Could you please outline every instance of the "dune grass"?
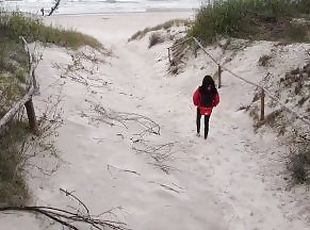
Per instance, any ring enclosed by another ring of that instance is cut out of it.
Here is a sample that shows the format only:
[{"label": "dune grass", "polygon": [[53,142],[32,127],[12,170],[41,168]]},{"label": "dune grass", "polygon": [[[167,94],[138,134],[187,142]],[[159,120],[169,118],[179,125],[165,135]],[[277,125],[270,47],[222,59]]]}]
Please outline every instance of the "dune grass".
[{"label": "dune grass", "polygon": [[27,128],[26,124],[18,121],[15,121],[9,126],[10,130],[6,135],[0,137],[0,206],[19,206],[24,204],[27,200],[29,196],[28,189],[24,179],[23,170],[23,165],[25,161],[25,157],[23,151],[21,151],[22,147],[22,143],[26,140],[29,131]]},{"label": "dune grass", "polygon": [[291,23],[291,19],[301,17],[310,13],[309,0],[301,0],[293,2],[289,0],[272,0],[268,1],[262,0],[231,0],[223,1],[219,0],[212,5],[207,5],[200,8],[197,13],[194,23],[188,35],[198,37],[202,42],[207,43],[214,42],[219,37],[227,36],[239,38],[271,40],[283,40],[297,42],[305,42],[310,41],[310,32],[309,25],[300,23]]},{"label": "dune grass", "polygon": [[183,26],[181,25],[189,26],[191,22],[187,20],[181,19],[173,19],[175,20],[170,20],[164,23],[157,25],[153,27],[148,27],[143,30],[139,31],[132,35],[130,39],[127,41],[137,40],[141,39],[148,33],[154,31],[162,30],[163,29],[167,30],[172,27],[175,26]]},{"label": "dune grass", "polygon": [[5,113],[15,101],[21,98],[25,92],[26,86],[26,77],[29,69],[28,62],[28,56],[24,49],[23,44],[15,42],[8,39],[0,39],[0,117],[2,117]]},{"label": "dune grass", "polygon": [[[40,41],[45,44],[54,44],[58,46],[74,49],[84,46],[89,46],[96,49],[102,48],[101,43],[94,38],[78,32],[70,30],[69,31],[44,25],[40,20],[32,18],[21,13],[9,13],[3,12],[0,8],[0,119],[9,110],[14,103],[22,97],[29,86],[27,84],[27,75],[29,71],[28,55],[24,49],[20,36],[25,37],[28,42]],[[29,196],[27,185],[23,176],[25,159],[23,144],[29,136],[29,131],[26,124],[20,121],[13,120],[8,126],[8,130],[1,133],[0,140],[0,206],[17,206],[24,205]]]},{"label": "dune grass", "polygon": [[20,36],[25,37],[28,42],[39,41],[46,44],[54,44],[58,46],[76,49],[82,46],[89,46],[96,49],[102,48],[101,43],[92,37],[75,31],[56,28],[44,25],[41,20],[32,18],[28,15],[23,14],[18,12],[8,13],[0,9],[0,100],[0,115],[3,115],[11,104],[22,96],[26,87],[26,77],[28,73],[29,66],[27,53],[25,51]]},{"label": "dune grass", "polygon": [[76,49],[82,46],[86,46],[87,45],[93,48],[101,48],[102,46],[100,42],[94,38],[90,36],[71,30],[67,30],[44,25],[43,22],[38,19],[34,19],[25,15],[21,13],[16,12],[11,14],[0,13],[0,36],[5,37],[11,40],[18,42],[20,36],[24,36],[29,42],[38,41],[45,43],[49,43],[64,47]]}]

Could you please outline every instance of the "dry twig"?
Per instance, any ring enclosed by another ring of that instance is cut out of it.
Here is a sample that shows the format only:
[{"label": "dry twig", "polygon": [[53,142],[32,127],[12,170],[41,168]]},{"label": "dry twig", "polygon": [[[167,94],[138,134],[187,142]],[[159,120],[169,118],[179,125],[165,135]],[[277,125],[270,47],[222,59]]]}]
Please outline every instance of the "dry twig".
[{"label": "dry twig", "polygon": [[133,146],[132,148],[138,153],[142,153],[146,154],[151,157],[154,161],[152,164],[155,166],[159,167],[161,170],[167,174],[169,174],[169,171],[174,168],[172,166],[167,164],[167,162],[171,161],[173,158],[173,149],[176,143],[174,142],[164,144],[156,145],[150,146],[152,145],[146,145],[148,144],[142,142],[140,143],[141,147],[140,148]]},{"label": "dry twig", "polygon": [[88,88],[100,88],[106,86],[110,83],[101,78],[101,75],[98,75],[99,68],[101,64],[105,63],[104,57],[110,54],[104,50],[97,50],[89,49],[91,50],[85,48],[85,50],[74,51],[68,50],[68,54],[71,58],[72,64],[61,64],[55,63],[53,67],[62,71],[61,76],[62,79],[69,79],[74,82],[80,83]]},{"label": "dry twig", "polygon": [[104,108],[101,104],[97,104],[90,102],[91,104],[91,109],[93,112],[92,114],[88,114],[84,113],[81,115],[84,117],[89,117],[92,121],[105,123],[106,124],[113,126],[117,123],[128,129],[128,123],[131,122],[137,123],[143,130],[139,133],[135,135],[142,137],[147,134],[161,135],[160,134],[160,128],[159,124],[158,124],[150,118],[149,117],[134,113],[121,112],[117,112],[112,110],[108,110]]},{"label": "dry twig", "polygon": [[43,215],[67,228],[76,230],[80,229],[81,223],[87,226],[91,229],[106,230],[104,229],[123,230],[129,230],[126,224],[120,221],[110,220],[102,218],[101,216],[113,213],[114,209],[104,212],[99,215],[91,215],[90,211],[86,205],[75,195],[71,192],[64,189],[60,189],[65,195],[72,198],[78,202],[84,208],[84,212],[79,210],[75,211],[68,211],[64,209],[46,206],[34,206],[12,207],[1,207],[0,212],[6,212],[10,211],[25,212],[39,214]]},{"label": "dry twig", "polygon": [[51,8],[51,10],[48,15],[49,16],[51,16],[54,12],[54,11],[58,9],[60,4],[61,0],[55,0],[54,3],[54,4]]}]

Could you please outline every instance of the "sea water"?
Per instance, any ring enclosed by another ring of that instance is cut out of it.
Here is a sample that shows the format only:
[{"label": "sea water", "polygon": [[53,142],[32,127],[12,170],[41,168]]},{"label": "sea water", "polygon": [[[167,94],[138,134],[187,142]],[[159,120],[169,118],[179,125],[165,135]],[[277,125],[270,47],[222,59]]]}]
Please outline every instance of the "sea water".
[{"label": "sea water", "polygon": [[[158,10],[182,10],[195,9],[204,4],[208,3],[209,0],[61,0],[60,5],[55,14],[91,14],[133,12],[142,12]],[[30,13],[40,14],[43,7],[47,13],[53,5],[55,0],[0,0],[0,5],[6,9],[15,10],[26,11]]]}]

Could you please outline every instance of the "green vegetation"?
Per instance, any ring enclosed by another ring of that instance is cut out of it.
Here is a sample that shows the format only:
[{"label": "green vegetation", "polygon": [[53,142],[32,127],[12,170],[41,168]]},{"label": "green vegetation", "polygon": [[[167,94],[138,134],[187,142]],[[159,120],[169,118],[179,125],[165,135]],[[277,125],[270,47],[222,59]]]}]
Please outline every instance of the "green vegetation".
[{"label": "green vegetation", "polygon": [[295,133],[294,139],[294,144],[292,148],[291,149],[291,154],[289,158],[288,164],[288,168],[291,174],[293,184],[310,184],[310,138],[305,135],[299,135]]},{"label": "green vegetation", "polygon": [[[11,125],[9,125],[10,131],[0,137],[0,205],[20,205],[24,203],[28,196],[27,186],[22,175],[22,169],[24,158],[22,151],[20,149],[23,142],[27,137],[28,132],[24,123],[13,121]],[[28,55],[25,51],[22,43],[9,40],[1,34],[0,41],[0,118],[8,111],[13,103],[24,95],[26,87],[26,77],[29,69],[28,62]]]},{"label": "green vegetation", "polygon": [[299,20],[292,21],[293,18],[307,17],[310,12],[310,1],[306,0],[301,0],[293,2],[289,0],[272,0],[268,1],[262,0],[218,0],[212,5],[203,6],[197,13],[195,21],[189,33],[189,35],[197,37],[204,43],[214,42],[218,37],[227,36],[250,39],[279,40],[290,42],[310,42],[310,25],[309,21],[300,22]]},{"label": "green vegetation", "polygon": [[27,84],[26,77],[29,69],[28,62],[28,55],[25,51],[22,43],[20,37],[21,36],[25,37],[28,42],[40,41],[43,43],[48,43],[71,48],[76,49],[82,46],[87,45],[94,48],[100,48],[103,46],[96,39],[78,32],[72,31],[68,31],[47,26],[44,25],[40,20],[31,18],[21,13],[7,13],[0,10],[0,117],[4,114],[11,105],[23,95],[27,87],[26,82]]},{"label": "green vegetation", "polygon": [[170,20],[166,22],[153,27],[149,27],[144,29],[144,30],[139,31],[133,35],[131,37],[128,41],[136,40],[141,39],[145,36],[148,32],[161,30],[163,29],[167,30],[172,27],[175,26],[189,26],[190,24],[191,23],[187,20],[181,19],[176,19],[174,20]]},{"label": "green vegetation", "polygon": [[8,205],[19,206],[25,203],[28,198],[28,190],[24,180],[23,173],[23,165],[25,162],[25,156],[22,147],[27,138],[28,130],[26,127],[26,124],[20,122],[14,121],[10,126],[10,132],[0,138],[0,203],[1,206]]},{"label": "green vegetation", "polygon": [[8,109],[14,102],[22,97],[25,91],[26,85],[26,80],[25,76],[27,75],[29,67],[28,64],[28,56],[24,49],[23,44],[19,43],[5,39],[0,39],[0,100],[0,116],[2,117]]},{"label": "green vegetation", "polygon": [[101,43],[94,38],[90,36],[77,32],[71,30],[67,30],[56,28],[49,26],[45,26],[40,20],[31,18],[26,16],[21,13],[14,13],[10,15],[4,13],[0,11],[0,36],[5,37],[13,41],[19,42],[20,36],[24,36],[29,42],[38,41],[45,43],[51,43],[60,46],[76,49],[82,46],[88,45],[93,48],[101,48]]},{"label": "green vegetation", "polygon": [[[305,184],[310,185],[310,134],[308,126],[288,112],[283,107],[279,108],[277,103],[271,100],[267,103],[269,108],[270,113],[267,113],[264,120],[260,122],[259,115],[260,108],[259,104],[260,90],[257,90],[253,99],[253,103],[249,107],[245,108],[253,118],[255,122],[254,127],[255,131],[262,127],[271,127],[289,146],[290,153],[285,158],[287,166],[288,172],[290,175],[289,183],[293,186],[297,184]],[[273,94],[282,99],[289,107],[303,115],[307,118],[310,111],[310,93],[309,89],[310,77],[310,63],[303,66],[293,69],[288,72],[282,78],[272,77],[269,79],[265,78],[263,82],[267,85],[278,86],[272,90]],[[263,55],[258,62],[262,66],[268,66],[273,56]]]},{"label": "green vegetation", "polygon": [[[93,48],[99,49],[103,47],[96,39],[78,32],[54,28],[45,25],[39,20],[28,17],[20,13],[6,13],[0,10],[0,119],[10,109],[12,105],[24,95],[29,86],[27,79],[29,71],[29,66],[28,55],[25,50],[22,42],[20,36],[25,37],[28,42],[40,41],[45,44],[53,44],[74,49],[87,45]],[[0,206],[20,206],[26,203],[29,196],[27,186],[23,176],[24,165],[26,160],[25,151],[25,144],[29,138],[29,132],[24,123],[13,119],[7,128],[6,133],[1,130],[0,139]],[[48,132],[52,125],[48,125],[44,128],[44,132]],[[46,148],[54,150],[50,143]]]},{"label": "green vegetation", "polygon": [[298,12],[305,14],[310,14],[310,1],[308,0],[298,0],[294,2],[292,2],[292,3],[294,7],[295,8],[296,8]]}]

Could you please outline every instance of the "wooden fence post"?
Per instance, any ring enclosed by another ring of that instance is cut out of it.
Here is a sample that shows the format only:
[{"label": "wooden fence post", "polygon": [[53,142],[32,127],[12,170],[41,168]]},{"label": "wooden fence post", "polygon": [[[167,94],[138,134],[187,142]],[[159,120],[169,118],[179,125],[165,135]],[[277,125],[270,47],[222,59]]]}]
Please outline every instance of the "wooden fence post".
[{"label": "wooden fence post", "polygon": [[262,122],[265,118],[265,93],[263,87],[261,90],[261,114],[260,119]]},{"label": "wooden fence post", "polygon": [[170,48],[168,48],[168,55],[169,63],[171,63],[171,57]]},{"label": "wooden fence post", "polygon": [[220,65],[218,65],[218,88],[221,88],[222,84],[222,83],[221,79],[222,69]]},{"label": "wooden fence post", "polygon": [[193,47],[194,53],[195,58],[197,58],[198,54],[197,51],[198,53],[198,47],[194,41],[194,43]]},{"label": "wooden fence post", "polygon": [[39,94],[39,89],[35,76],[35,69],[32,69],[31,74],[32,79],[32,83],[34,87],[34,92],[35,94]]},{"label": "wooden fence post", "polygon": [[31,97],[25,104],[25,106],[26,108],[29,121],[30,127],[32,131],[32,132],[36,134],[38,130],[36,118],[33,104],[32,99]]}]

